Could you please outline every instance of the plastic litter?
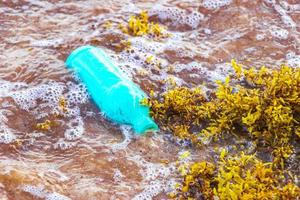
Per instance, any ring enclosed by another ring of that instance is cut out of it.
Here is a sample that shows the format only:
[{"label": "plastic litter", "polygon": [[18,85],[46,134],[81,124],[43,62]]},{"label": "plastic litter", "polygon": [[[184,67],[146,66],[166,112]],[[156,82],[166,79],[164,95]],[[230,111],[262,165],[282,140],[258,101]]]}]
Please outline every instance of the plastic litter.
[{"label": "plastic litter", "polygon": [[81,80],[86,86],[89,93],[96,104],[104,114],[107,117],[114,122],[121,124],[127,124],[131,125],[137,134],[142,134],[148,131],[158,129],[157,125],[149,115],[149,107],[140,104],[140,101],[148,96],[144,92],[123,73],[121,69],[114,65],[107,54],[101,49],[91,46],[82,46],[72,52],[66,61],[67,68],[74,70]]}]

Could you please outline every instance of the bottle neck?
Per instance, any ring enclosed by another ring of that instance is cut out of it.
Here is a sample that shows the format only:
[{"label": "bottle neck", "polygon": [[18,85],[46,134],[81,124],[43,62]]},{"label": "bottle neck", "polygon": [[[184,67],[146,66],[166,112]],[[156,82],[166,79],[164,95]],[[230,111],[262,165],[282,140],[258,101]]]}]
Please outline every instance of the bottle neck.
[{"label": "bottle neck", "polygon": [[159,130],[157,125],[151,117],[149,116],[139,115],[141,116],[136,117],[133,121],[133,128],[136,133],[140,135],[144,134],[149,131]]}]

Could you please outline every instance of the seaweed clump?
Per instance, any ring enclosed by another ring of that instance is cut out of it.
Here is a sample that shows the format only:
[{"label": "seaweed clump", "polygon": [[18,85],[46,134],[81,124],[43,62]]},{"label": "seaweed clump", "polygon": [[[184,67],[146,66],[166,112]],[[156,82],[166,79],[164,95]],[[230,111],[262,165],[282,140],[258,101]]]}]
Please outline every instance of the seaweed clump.
[{"label": "seaweed clump", "polygon": [[[258,69],[254,68],[245,69],[233,59],[231,63],[235,73],[229,75],[224,82],[216,81],[217,87],[209,95],[205,95],[199,88],[176,87],[162,94],[155,95],[151,93],[149,99],[144,99],[141,103],[150,106],[152,115],[159,124],[161,129],[174,135],[181,140],[187,141],[194,146],[201,146],[219,141],[229,142],[236,142],[232,138],[238,139],[245,138],[254,144],[254,151],[259,152],[263,151],[264,156],[260,158],[254,154],[248,155],[241,153],[235,156],[228,156],[223,150],[218,160],[211,162],[206,161],[190,163],[185,173],[181,173],[183,183],[171,197],[183,199],[295,199],[300,196],[300,192],[297,183],[297,178],[293,177],[291,168],[289,164],[298,147],[299,149],[300,129],[300,69],[283,65],[276,69],[268,69],[264,66]],[[294,160],[299,158],[294,156]]]},{"label": "seaweed clump", "polygon": [[298,198],[300,194],[300,188],[294,183],[286,181],[284,174],[274,170],[271,163],[265,163],[259,159],[254,155],[247,155],[242,152],[239,155],[229,156],[224,149],[219,156],[219,162],[215,164],[206,161],[196,162],[190,164],[186,173],[181,175],[183,176],[182,184],[177,186],[177,190],[169,195],[171,198],[184,199],[214,199],[225,200],[229,199],[234,200],[248,200],[271,199],[293,200]]},{"label": "seaweed clump", "polygon": [[150,22],[149,19],[148,12],[146,11],[142,11],[139,15],[135,16],[131,16],[129,20],[127,25],[119,24],[119,29],[124,33],[134,36],[138,36],[149,35],[159,38],[163,38],[168,37],[168,34],[165,33],[165,28],[158,24],[153,22]]},{"label": "seaweed clump", "polygon": [[251,68],[247,70],[233,60],[232,63],[235,73],[227,77],[225,82],[217,81],[217,88],[206,98],[199,88],[176,87],[163,94],[156,96],[152,95],[149,99],[145,99],[142,103],[150,106],[152,115],[160,125],[161,129],[172,133],[181,139],[187,140],[196,145],[203,145],[203,141],[218,140],[224,138],[224,136],[242,136],[246,134],[253,142],[273,149],[274,164],[280,167],[284,168],[284,159],[277,158],[288,158],[294,151],[293,144],[298,143],[300,135],[300,68],[293,68],[283,65],[278,69],[272,70],[262,67],[258,70]]}]

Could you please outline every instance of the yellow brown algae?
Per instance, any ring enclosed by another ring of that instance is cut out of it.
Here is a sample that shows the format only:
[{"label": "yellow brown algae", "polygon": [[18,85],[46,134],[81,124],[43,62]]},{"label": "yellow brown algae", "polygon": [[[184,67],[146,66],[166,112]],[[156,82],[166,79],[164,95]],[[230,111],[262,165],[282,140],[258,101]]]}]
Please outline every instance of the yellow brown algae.
[{"label": "yellow brown algae", "polygon": [[[226,78],[225,82],[217,81],[217,88],[206,98],[199,88],[191,89],[183,87],[175,88],[157,97],[153,96],[149,99],[145,99],[140,103],[151,106],[152,115],[160,124],[162,130],[169,131],[181,140],[186,140],[197,146],[203,145],[203,141],[215,141],[225,139],[227,134],[238,139],[239,134],[244,137],[247,132],[249,140],[253,140],[256,146],[264,146],[272,150],[272,162],[264,162],[258,159],[255,154],[251,155],[246,155],[242,152],[240,156],[235,156],[225,159],[226,153],[225,149],[221,152],[217,166],[206,161],[193,163],[189,166],[180,166],[179,170],[184,178],[182,185],[178,193],[171,193],[171,197],[182,199],[191,198],[200,198],[211,199],[215,197],[222,199],[271,199],[294,199],[300,196],[300,189],[297,185],[297,178],[289,177],[294,172],[285,163],[294,153],[294,147],[299,148],[300,112],[300,68],[293,68],[283,65],[276,69],[270,70],[263,66],[259,69],[251,68],[246,70],[233,59],[231,63],[235,73]],[[182,172],[182,167],[187,168]]]},{"label": "yellow brown algae", "polygon": [[58,119],[68,112],[68,108],[67,102],[65,98],[66,97],[60,97],[58,103],[57,108],[58,106],[58,108],[57,112],[54,113],[52,117],[51,115],[49,119],[45,119],[45,121],[40,123],[37,123],[35,127],[36,127],[37,130],[44,131],[48,131],[55,126],[58,126]]},{"label": "yellow brown algae", "polygon": [[223,150],[219,157],[219,162],[215,165],[209,162],[204,161],[191,163],[188,168],[188,172],[184,173],[182,187],[179,183],[177,192],[169,194],[171,198],[182,199],[214,199],[216,198],[221,200],[230,199],[290,199],[290,200],[299,198],[300,192],[300,188],[295,184],[289,181],[286,181],[286,179],[282,172],[278,171],[272,167],[272,163],[266,163],[261,161],[254,155],[246,155],[242,152],[238,155],[232,156],[228,156]]},{"label": "yellow brown algae", "polygon": [[[232,153],[238,152],[242,149],[249,154],[257,151],[257,159],[270,162],[274,155],[279,155],[276,167],[291,167],[288,177],[293,177],[295,181],[299,175],[298,161],[299,151],[296,146],[279,146],[272,151],[267,145],[255,147],[253,140],[248,138],[246,132],[239,139],[225,138],[209,145],[189,148],[186,141],[183,148],[171,134],[155,134],[148,137],[132,138],[131,134],[123,130],[124,138],[118,127],[106,121],[101,115],[91,101],[79,101],[71,97],[78,96],[82,97],[83,89],[70,89],[79,84],[64,66],[64,61],[69,53],[77,47],[87,44],[91,44],[103,48],[124,71],[147,92],[161,93],[177,84],[189,88],[200,87],[205,98],[215,86],[215,80],[225,81],[226,73],[232,69],[227,63],[234,57],[248,66],[260,66],[264,64],[271,70],[282,63],[287,62],[289,66],[299,66],[299,31],[297,27],[300,20],[297,1],[221,1],[216,4],[209,0],[197,1],[167,0],[159,1],[119,1],[109,0],[104,3],[90,0],[84,1],[17,1],[2,1],[0,7],[0,59],[0,119],[5,131],[0,133],[6,143],[0,143],[0,164],[1,170],[0,199],[46,199],[59,194],[71,199],[138,199],[165,199],[170,190],[161,190],[168,187],[173,178],[178,178],[173,185],[181,187],[184,179],[180,173],[187,172],[190,164],[207,162],[216,167],[214,172],[220,169],[216,155],[225,147],[229,153],[224,159],[232,158]],[[128,28],[128,23],[131,16],[138,18],[142,10],[147,10],[149,23],[159,24],[164,27],[168,37],[158,38],[148,33],[140,36],[124,33],[119,28],[119,23]],[[66,98],[68,111],[61,118],[56,119],[59,125],[51,127],[49,131],[36,130],[36,124],[55,117],[61,95]],[[16,103],[16,95],[26,96],[25,103],[31,108],[25,111],[22,104]],[[177,127],[177,135],[190,133],[185,125],[190,125],[190,122]],[[45,90],[56,97],[45,101],[35,96],[46,96]],[[79,137],[66,139],[65,134],[75,132]],[[38,198],[33,192],[42,192],[42,198]],[[275,189],[283,189],[285,185],[277,184]],[[25,177],[25,182],[19,181],[17,177]],[[181,172],[173,171],[175,166],[180,168]],[[198,134],[197,126],[190,129]],[[34,90],[32,95],[25,95],[30,93],[30,88]],[[187,89],[184,94],[190,96]],[[291,151],[295,152],[287,159]],[[57,95],[50,88],[56,89]],[[249,166],[252,171],[257,168]],[[57,85],[63,85],[63,90]]]},{"label": "yellow brown algae", "polygon": [[137,16],[131,16],[128,22],[128,25],[126,26],[122,24],[119,24],[119,27],[122,32],[126,34],[129,34],[135,36],[150,35],[157,38],[162,38],[170,36],[165,33],[165,29],[160,25],[156,23],[152,22],[149,21],[149,17],[147,11],[143,11]]}]

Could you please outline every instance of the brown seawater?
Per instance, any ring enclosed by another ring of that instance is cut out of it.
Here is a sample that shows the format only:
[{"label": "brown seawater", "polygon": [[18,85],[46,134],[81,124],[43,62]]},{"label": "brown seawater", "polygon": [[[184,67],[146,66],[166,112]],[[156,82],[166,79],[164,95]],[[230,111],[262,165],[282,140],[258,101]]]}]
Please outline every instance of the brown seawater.
[{"label": "brown seawater", "polygon": [[[214,81],[224,79],[231,70],[229,62],[233,58],[248,66],[264,66],[272,68],[284,63],[294,67],[300,66],[300,2],[296,0],[283,1],[269,0],[246,1],[238,0],[205,0],[201,1],[185,0],[138,0],[134,1],[98,0],[71,1],[67,0],[40,1],[36,0],[1,0],[0,5],[0,157],[0,199],[44,199],[49,200],[80,199],[167,199],[166,194],[171,191],[176,181],[176,161],[188,149],[191,153],[190,160],[203,160],[213,155],[214,146],[198,150],[186,148],[184,144],[179,144],[172,136],[159,132],[140,137],[134,136],[129,127],[115,125],[105,119],[90,99],[84,88],[73,74],[65,68],[64,62],[68,54],[77,47],[89,44],[103,48],[128,75],[147,92],[164,92],[174,83],[190,87],[199,85],[208,90],[214,86]],[[139,13],[143,10],[147,10],[151,20],[165,26],[170,37],[160,40],[156,40],[148,36],[134,37],[123,33],[118,27],[119,23],[126,24],[130,17]],[[36,124],[44,122],[47,118],[55,122],[48,131],[37,130]],[[130,51],[118,48],[122,40],[131,41]],[[65,113],[59,105],[62,97],[67,101]],[[146,62],[153,57],[153,63]],[[61,113],[58,118],[55,113]]]}]

